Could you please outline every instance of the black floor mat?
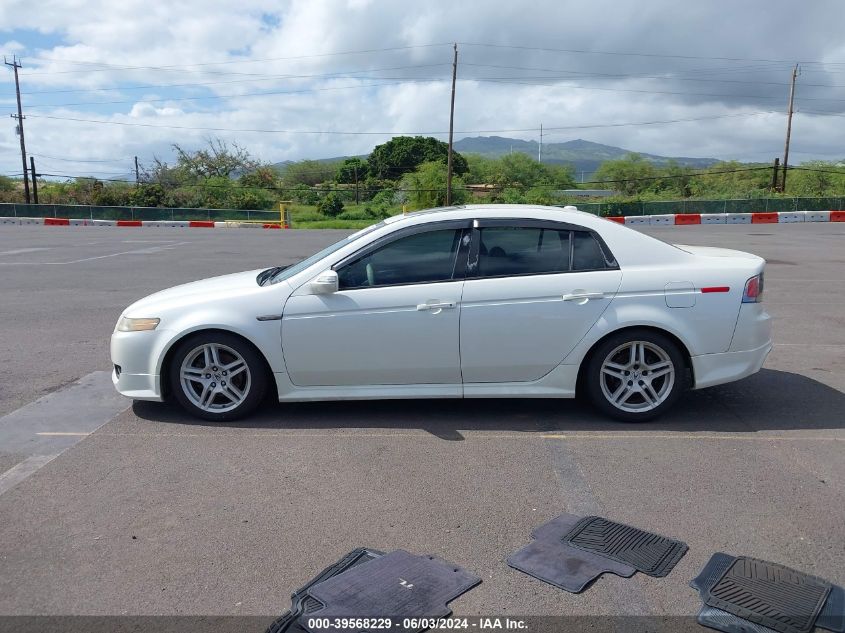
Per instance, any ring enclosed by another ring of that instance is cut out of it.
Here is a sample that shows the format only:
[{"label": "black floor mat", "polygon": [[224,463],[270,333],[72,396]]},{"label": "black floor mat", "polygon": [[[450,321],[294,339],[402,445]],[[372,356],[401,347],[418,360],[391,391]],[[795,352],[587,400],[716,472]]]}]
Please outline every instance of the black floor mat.
[{"label": "black floor mat", "polygon": [[745,557],[735,557],[722,553],[716,553],[690,585],[699,591],[704,603],[698,615],[698,622],[704,626],[729,633],[804,633],[816,626],[840,633],[845,633],[845,590],[820,579],[776,564]]},{"label": "black floor mat", "polygon": [[[407,629],[402,627],[403,618],[441,617],[452,613],[447,604],[481,582],[480,578],[455,565],[432,556],[416,556],[402,550],[396,550],[312,586],[307,592],[308,596],[322,603],[323,607],[310,613],[309,617],[334,619],[354,617],[391,618],[393,623],[392,631],[415,631],[423,629]],[[300,617],[300,625],[309,630],[306,618]],[[311,633],[323,633],[318,629]]]},{"label": "black floor mat", "polygon": [[371,561],[384,555],[382,551],[364,548],[357,548],[318,574],[305,585],[291,594],[292,607],[274,621],[268,628],[266,633],[308,633],[296,622],[300,615],[312,613],[322,608],[322,604],[307,594],[308,590],[315,585],[339,574],[358,565]]},{"label": "black floor mat", "polygon": [[603,573],[611,573],[628,578],[636,572],[633,567],[606,558],[568,545],[561,540],[581,519],[576,515],[564,514],[535,529],[532,535],[535,540],[509,557],[506,562],[514,568],[538,579],[570,592],[578,593]]},{"label": "black floor mat", "polygon": [[688,550],[685,543],[600,517],[589,516],[584,518],[564,537],[564,541],[572,546],[631,566],[641,572],[654,577],[666,577]]}]

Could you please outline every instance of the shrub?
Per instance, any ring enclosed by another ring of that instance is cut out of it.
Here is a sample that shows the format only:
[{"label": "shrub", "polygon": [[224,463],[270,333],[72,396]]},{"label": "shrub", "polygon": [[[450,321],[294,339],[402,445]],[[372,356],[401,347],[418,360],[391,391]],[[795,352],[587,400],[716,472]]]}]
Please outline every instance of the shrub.
[{"label": "shrub", "polygon": [[344,204],[340,197],[333,193],[328,193],[321,199],[317,205],[317,211],[322,214],[329,217],[338,217],[343,211]]}]

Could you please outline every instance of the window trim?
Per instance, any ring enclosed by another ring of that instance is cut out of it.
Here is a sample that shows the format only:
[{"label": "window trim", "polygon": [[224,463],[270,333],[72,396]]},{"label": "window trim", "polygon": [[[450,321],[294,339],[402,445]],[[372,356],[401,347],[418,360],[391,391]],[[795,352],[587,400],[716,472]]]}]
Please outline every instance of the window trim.
[{"label": "window trim", "polygon": [[[470,251],[466,274],[466,280],[483,279],[497,279],[547,275],[559,275],[588,272],[615,271],[620,270],[618,262],[601,236],[595,230],[567,222],[526,218],[478,218],[472,222]],[[533,272],[488,276],[479,274],[478,269],[481,229],[486,228],[502,228],[536,228],[570,232],[569,243],[569,270],[552,272]],[[580,231],[590,234],[597,242],[606,261],[612,261],[613,264],[602,268],[573,270],[574,258],[574,231]]]},{"label": "window trim", "polygon": [[472,240],[468,245],[464,245],[464,236],[468,234],[473,220],[466,220],[447,220],[435,222],[430,222],[402,228],[379,238],[340,260],[331,266],[331,270],[337,271],[345,266],[403,238],[418,234],[451,229],[461,231],[458,240],[458,249],[454,259],[452,277],[447,279],[406,283],[382,284],[374,286],[361,286],[346,288],[339,288],[340,292],[420,285],[424,285],[436,283],[447,283],[464,280],[467,273],[467,258],[461,259],[462,253],[468,254],[471,248]]}]

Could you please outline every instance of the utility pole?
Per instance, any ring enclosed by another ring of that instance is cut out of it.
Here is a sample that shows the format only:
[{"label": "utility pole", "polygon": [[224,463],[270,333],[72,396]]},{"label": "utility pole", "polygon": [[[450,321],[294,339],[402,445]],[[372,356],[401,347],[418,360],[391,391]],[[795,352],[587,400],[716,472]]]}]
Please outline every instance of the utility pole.
[{"label": "utility pole", "polygon": [[777,156],[774,160],[773,169],[771,188],[771,191],[775,192],[778,188],[778,184],[779,166],[780,160]]},{"label": "utility pole", "polygon": [[139,185],[140,181],[139,172],[139,168],[138,157],[134,155],[134,162],[136,181],[136,185]]},{"label": "utility pole", "polygon": [[37,183],[37,176],[35,166],[34,157],[30,155],[30,162],[31,168],[30,172],[32,181],[32,187],[33,201],[35,205],[39,204],[38,196]]},{"label": "utility pole", "polygon": [[19,84],[18,69],[23,67],[14,55],[13,62],[9,64],[4,55],[4,64],[13,67],[16,89],[18,115],[11,114],[12,118],[17,119],[18,123],[23,171],[23,177],[26,204],[30,204],[30,194],[26,156],[23,119]]},{"label": "utility pole", "polygon": [[454,116],[455,94],[456,76],[458,52],[457,51],[457,45],[455,42],[454,47],[454,51],[451,94],[450,119],[449,128],[448,153],[447,162],[447,180],[446,205],[449,206],[452,204],[452,182],[453,160],[453,138]]},{"label": "utility pole", "polygon": [[355,188],[355,193],[356,205],[360,204],[359,189],[358,168],[356,163],[354,166]]},{"label": "utility pole", "polygon": [[800,71],[799,65],[797,63],[793,69],[789,95],[787,128],[783,162],[783,173],[781,191],[785,192],[786,188],[789,150],[792,122],[794,101],[795,83]]},{"label": "utility pole", "polygon": [[542,158],[542,154],[543,132],[543,127],[541,122],[540,127],[540,138],[538,148],[538,163],[541,162]]}]

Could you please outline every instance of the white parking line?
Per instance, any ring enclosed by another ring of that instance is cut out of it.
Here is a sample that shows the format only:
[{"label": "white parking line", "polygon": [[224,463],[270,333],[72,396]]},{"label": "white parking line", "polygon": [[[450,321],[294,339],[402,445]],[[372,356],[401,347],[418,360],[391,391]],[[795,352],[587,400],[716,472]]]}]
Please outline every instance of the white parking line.
[{"label": "white parking line", "polygon": [[131,401],[117,393],[111,382],[111,371],[98,371],[87,375],[72,385],[38,399],[0,418],[0,447],[4,452],[29,456],[25,460],[0,475],[0,494],[21,482],[67,449],[81,441],[131,405]]},{"label": "white parking line", "polygon": [[15,255],[49,250],[49,247],[33,247],[31,248],[23,248],[5,251],[0,252],[0,256],[5,255]]},{"label": "white parking line", "polygon": [[99,256],[95,256],[68,261],[60,262],[0,262],[0,266],[6,265],[11,266],[22,266],[31,265],[35,266],[46,265],[68,265],[109,258],[126,255],[138,255],[155,254],[165,250],[169,250],[185,244],[189,244],[191,242],[178,242],[170,244],[126,251]]}]

